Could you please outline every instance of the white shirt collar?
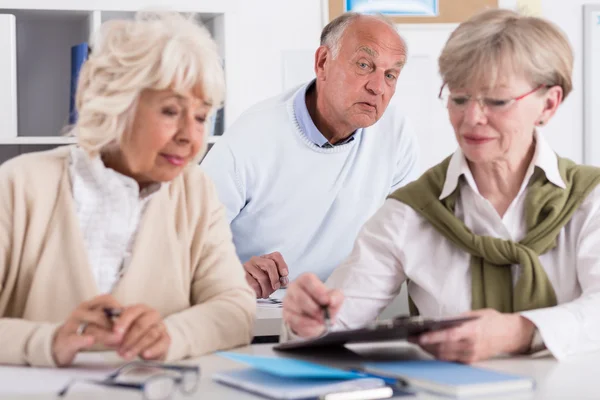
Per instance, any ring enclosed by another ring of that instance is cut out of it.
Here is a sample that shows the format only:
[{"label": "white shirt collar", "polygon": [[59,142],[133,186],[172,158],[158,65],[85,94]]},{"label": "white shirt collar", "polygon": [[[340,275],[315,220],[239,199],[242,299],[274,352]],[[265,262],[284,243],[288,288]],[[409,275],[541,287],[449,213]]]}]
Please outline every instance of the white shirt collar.
[{"label": "white shirt collar", "polygon": [[[556,154],[542,135],[536,131],[534,135],[536,142],[536,147],[534,155],[525,177],[524,182],[528,182],[532,175],[536,166],[543,170],[548,180],[558,187],[565,189],[566,186],[560,174],[558,167],[558,159]],[[451,156],[443,188],[439,198],[440,200],[445,198],[451,194],[457,188],[460,176],[464,175],[468,184],[478,193],[478,190],[466,159],[460,148]]]},{"label": "white shirt collar", "polygon": [[85,177],[84,181],[91,179],[99,189],[103,191],[109,188],[121,187],[131,192],[139,193],[139,200],[149,199],[150,196],[160,190],[162,183],[154,183],[149,185],[140,191],[138,183],[132,178],[106,167],[99,156],[91,158],[83,149],[78,146],[73,146],[71,149],[71,172],[72,176]]}]

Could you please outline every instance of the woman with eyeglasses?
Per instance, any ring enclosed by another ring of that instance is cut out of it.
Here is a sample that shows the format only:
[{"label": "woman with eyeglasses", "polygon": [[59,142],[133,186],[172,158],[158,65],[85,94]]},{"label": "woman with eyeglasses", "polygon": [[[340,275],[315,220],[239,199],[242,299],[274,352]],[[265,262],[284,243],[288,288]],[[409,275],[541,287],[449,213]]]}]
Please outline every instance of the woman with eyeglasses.
[{"label": "woman with eyeglasses", "polygon": [[407,281],[411,312],[428,318],[462,315],[478,317],[457,327],[410,338],[439,359],[469,363],[503,354],[525,353],[546,348],[558,359],[600,349],[600,184],[600,169],[576,164],[557,155],[537,128],[548,123],[571,90],[573,55],[566,37],[556,26],[540,18],[523,16],[508,10],[490,10],[464,21],[451,35],[438,61],[444,84],[440,97],[444,99],[459,147],[456,152],[425,173],[420,179],[395,192],[363,228],[348,259],[333,273],[325,285],[312,275],[302,276],[288,288],[283,311],[288,336],[314,337],[324,331],[322,307],[327,307],[338,329],[361,327],[371,321],[398,295],[402,283]]},{"label": "woman with eyeglasses", "polygon": [[104,23],[94,41],[93,51],[80,72],[76,100],[79,118],[72,129],[78,144],[18,157],[3,164],[0,170],[0,364],[19,364],[39,366],[68,366],[79,352],[94,349],[114,349],[123,359],[176,360],[249,343],[251,338],[255,311],[255,297],[244,276],[244,270],[235,252],[229,226],[213,185],[197,165],[206,150],[206,121],[224,101],[224,75],[217,47],[207,30],[190,18],[174,13],[142,13],[134,20],[115,20]]}]

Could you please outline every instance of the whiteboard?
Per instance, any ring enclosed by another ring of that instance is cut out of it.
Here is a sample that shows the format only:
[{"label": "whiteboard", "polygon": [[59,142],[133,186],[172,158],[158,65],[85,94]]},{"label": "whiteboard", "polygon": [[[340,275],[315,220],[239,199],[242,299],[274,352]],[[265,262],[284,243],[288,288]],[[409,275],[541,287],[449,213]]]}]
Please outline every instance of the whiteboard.
[{"label": "whiteboard", "polygon": [[584,78],[583,82],[584,98],[584,133],[583,137],[584,153],[584,163],[597,166],[600,166],[600,57],[600,4],[584,5],[583,19],[584,33]]}]

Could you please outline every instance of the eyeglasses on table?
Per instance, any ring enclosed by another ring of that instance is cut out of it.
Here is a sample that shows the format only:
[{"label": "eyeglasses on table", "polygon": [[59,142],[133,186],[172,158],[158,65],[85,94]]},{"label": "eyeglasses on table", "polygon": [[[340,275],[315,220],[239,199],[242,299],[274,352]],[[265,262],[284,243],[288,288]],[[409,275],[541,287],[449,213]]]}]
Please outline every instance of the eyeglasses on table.
[{"label": "eyeglasses on table", "polygon": [[[122,366],[110,374],[104,380],[82,379],[75,379],[70,382],[58,393],[58,397],[65,397],[72,386],[77,383],[86,383],[118,388],[136,390],[141,391],[145,400],[162,400],[170,398],[176,389],[186,395],[190,395],[194,393],[198,386],[200,371],[200,366],[190,366],[141,361],[133,361]],[[129,382],[117,380],[119,376],[135,369],[149,369],[175,372],[171,374],[164,373],[153,375],[140,382]]]}]

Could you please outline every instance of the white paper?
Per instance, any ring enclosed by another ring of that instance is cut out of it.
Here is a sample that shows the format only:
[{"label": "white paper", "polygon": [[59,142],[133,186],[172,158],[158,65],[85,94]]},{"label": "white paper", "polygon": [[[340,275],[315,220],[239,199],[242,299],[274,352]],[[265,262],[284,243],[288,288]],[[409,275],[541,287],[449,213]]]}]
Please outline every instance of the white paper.
[{"label": "white paper", "polygon": [[[102,379],[124,362],[113,355],[102,352],[98,353],[80,353],[72,368],[45,368],[0,366],[0,398],[12,394],[56,394],[73,379]],[[106,390],[105,388],[95,387],[91,389],[91,385],[78,385],[73,387],[73,391],[86,390]]]}]

